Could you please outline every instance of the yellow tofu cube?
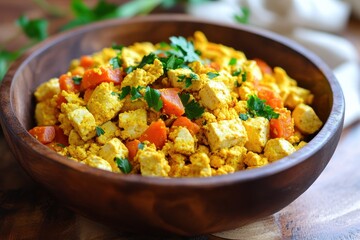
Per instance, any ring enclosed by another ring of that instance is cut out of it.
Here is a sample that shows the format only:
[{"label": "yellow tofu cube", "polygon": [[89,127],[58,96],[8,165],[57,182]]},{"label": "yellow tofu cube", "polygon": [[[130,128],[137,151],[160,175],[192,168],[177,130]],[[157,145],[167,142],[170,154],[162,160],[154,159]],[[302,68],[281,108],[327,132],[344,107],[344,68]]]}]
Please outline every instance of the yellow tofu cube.
[{"label": "yellow tofu cube", "polygon": [[190,155],[195,152],[195,140],[189,131],[186,127],[179,127],[169,134],[169,138],[174,141],[173,150],[173,151],[186,155]]},{"label": "yellow tofu cube", "polygon": [[51,99],[47,99],[47,100],[40,102],[37,103],[35,109],[35,118],[38,125],[46,126],[51,125],[55,125],[58,121],[57,116],[58,118],[59,110],[55,107],[57,106],[53,106],[51,102]]},{"label": "yellow tofu cube", "polygon": [[121,130],[120,135],[122,139],[134,139],[140,137],[142,133],[146,130],[148,126],[147,123],[147,114],[145,109],[137,109],[137,110],[125,112],[119,114],[119,122],[118,124]]},{"label": "yellow tofu cube", "polygon": [[84,141],[86,141],[90,139],[96,135],[95,129],[96,125],[94,116],[84,107],[80,107],[76,109],[70,112],[69,112],[67,116],[71,124],[81,137]]},{"label": "yellow tofu cube", "polygon": [[287,156],[296,151],[296,150],[292,144],[286,140],[282,138],[276,138],[274,139],[270,139],[265,146],[264,150],[264,154],[268,161],[273,162]]},{"label": "yellow tofu cube", "polygon": [[171,169],[168,163],[163,152],[159,151],[151,147],[146,147],[142,150],[139,150],[135,158],[140,164],[140,171],[143,176],[156,176],[167,177]]},{"label": "yellow tofu cube", "polygon": [[236,145],[240,146],[244,146],[247,141],[248,141],[248,137],[245,128],[242,123],[242,121],[238,118],[230,120],[224,120],[207,124],[207,130],[206,134],[211,150],[214,151],[224,148],[229,148]]},{"label": "yellow tofu cube", "polygon": [[[172,87],[183,89],[185,89],[195,91],[199,91],[203,85],[207,80],[208,79],[201,78],[198,74],[194,73],[191,69],[185,68],[180,68],[178,69],[172,69],[167,72],[168,78]],[[186,79],[191,79],[188,81],[191,81],[191,85],[187,87],[186,86]]]},{"label": "yellow tofu cube", "polygon": [[298,104],[292,113],[292,117],[294,118],[294,123],[295,125],[302,133],[307,134],[312,134],[319,130],[321,127],[323,123],[322,122],[316,114],[312,107],[309,106],[305,104]]},{"label": "yellow tofu cube", "polygon": [[60,91],[59,79],[57,78],[53,78],[48,81],[43,83],[38,87],[37,88],[34,94],[35,97],[38,102],[50,99],[55,95],[59,93]]},{"label": "yellow tofu cube", "polygon": [[97,142],[101,144],[104,144],[113,138],[119,133],[119,129],[116,125],[116,124],[111,121],[108,121],[106,122],[100,126],[103,130],[104,132],[105,133],[101,135],[96,138]]},{"label": "yellow tofu cube", "polygon": [[104,159],[111,165],[113,173],[114,172],[120,172],[120,171],[115,161],[116,157],[121,159],[128,158],[128,150],[126,146],[117,138],[113,138],[107,142],[104,146],[102,146],[98,153],[99,156]]},{"label": "yellow tofu cube", "polygon": [[254,118],[250,118],[245,121],[243,121],[243,124],[246,130],[248,138],[248,140],[245,145],[246,148],[250,151],[257,152],[255,153],[260,153],[262,152],[264,147],[270,136],[270,127],[269,120],[263,117],[258,117]]},{"label": "yellow tofu cube", "polygon": [[108,171],[112,171],[112,169],[111,165],[107,161],[100,157],[95,155],[91,155],[87,157],[83,162],[84,163],[92,167],[93,167]]},{"label": "yellow tofu cube", "polygon": [[227,107],[229,103],[231,103],[232,99],[231,98],[230,92],[224,83],[219,81],[208,81],[200,91],[199,90],[200,101],[204,106],[212,110],[215,110],[216,108]]}]

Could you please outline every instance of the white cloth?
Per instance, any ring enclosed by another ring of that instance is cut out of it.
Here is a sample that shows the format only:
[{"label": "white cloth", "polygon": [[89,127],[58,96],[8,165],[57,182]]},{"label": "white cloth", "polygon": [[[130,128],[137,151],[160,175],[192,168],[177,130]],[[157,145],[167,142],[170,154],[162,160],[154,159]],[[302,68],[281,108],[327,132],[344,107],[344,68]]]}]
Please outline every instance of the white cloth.
[{"label": "white cloth", "polygon": [[187,10],[189,14],[211,20],[235,23],[235,15],[240,15],[243,13],[242,9],[246,8],[250,11],[249,24],[255,26],[268,29],[288,37],[296,41],[316,54],[332,69],[340,84],[344,93],[345,99],[345,127],[360,119],[360,69],[359,58],[357,50],[350,41],[338,35],[346,26],[352,10],[360,19],[360,0],[281,0],[221,0],[219,1],[212,1],[190,6]]}]

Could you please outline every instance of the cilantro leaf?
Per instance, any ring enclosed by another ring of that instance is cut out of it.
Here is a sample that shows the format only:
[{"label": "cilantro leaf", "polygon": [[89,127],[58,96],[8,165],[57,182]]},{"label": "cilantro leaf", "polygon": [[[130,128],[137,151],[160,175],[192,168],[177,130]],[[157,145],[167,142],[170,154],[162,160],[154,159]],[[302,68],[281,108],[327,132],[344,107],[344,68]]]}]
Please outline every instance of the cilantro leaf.
[{"label": "cilantro leaf", "polygon": [[137,87],[131,87],[130,96],[131,94],[131,100],[135,100],[142,97],[141,93],[138,91],[144,87],[139,86]]},{"label": "cilantro leaf", "polygon": [[159,111],[163,106],[163,102],[160,97],[161,95],[159,91],[155,89],[153,89],[148,86],[147,85],[145,95],[144,97],[149,107],[155,109],[153,110]]},{"label": "cilantro leaf", "polygon": [[183,67],[184,63],[184,60],[181,58],[176,57],[176,56],[172,54],[167,58],[159,58],[159,59],[162,63],[164,67],[164,70],[165,72],[171,69],[177,69]]},{"label": "cilantro leaf", "polygon": [[17,19],[16,23],[21,27],[23,31],[26,35],[28,37],[35,40],[40,41],[44,40],[48,36],[47,29],[48,25],[48,21],[43,19],[37,19],[29,20],[24,14]]},{"label": "cilantro leaf", "polygon": [[181,101],[185,108],[185,115],[190,119],[196,119],[200,117],[204,112],[204,108],[200,106],[200,104],[193,99],[189,102],[190,98],[190,94],[186,93],[182,94],[179,94]]},{"label": "cilantro leaf", "polygon": [[125,69],[125,72],[128,74],[135,70],[135,69],[144,67],[147,64],[152,64],[156,58],[156,55],[153,53],[151,53],[143,57],[140,63],[136,66],[130,66]]},{"label": "cilantro leaf", "polygon": [[104,134],[105,134],[105,132],[101,127],[97,126],[95,127],[96,133],[98,137]]},{"label": "cilantro leaf", "polygon": [[194,46],[192,42],[188,41],[183,37],[182,36],[176,37],[177,36],[174,36],[170,37],[171,44],[170,44],[173,49],[170,52],[175,55],[179,57],[184,59],[185,62],[193,62],[199,60],[199,56],[197,52],[195,50]]},{"label": "cilantro leaf", "polygon": [[268,119],[269,120],[273,118],[275,118],[275,119],[279,117],[279,114],[273,111],[275,110],[270,106],[266,104],[265,105],[265,100],[262,100],[255,95],[250,95],[248,101],[247,99],[248,115],[251,117],[255,117],[259,116],[260,117],[264,117]]},{"label": "cilantro leaf", "polygon": [[74,83],[74,84],[79,85],[81,84],[82,78],[82,77],[77,76],[73,76],[72,79]]},{"label": "cilantro leaf", "polygon": [[220,74],[216,72],[208,72],[207,75],[209,79],[212,79],[219,76]]},{"label": "cilantro leaf", "polygon": [[109,62],[113,69],[116,69],[121,67],[122,63],[118,56],[111,58]]},{"label": "cilantro leaf", "polygon": [[195,80],[199,80],[198,75],[197,75],[194,73],[190,73],[189,77],[186,77],[186,75],[182,75],[178,76],[178,78],[177,82],[184,82],[185,80],[185,88],[187,88],[191,86],[192,85],[192,81]]},{"label": "cilantro leaf", "polygon": [[121,100],[125,98],[130,92],[131,91],[131,87],[129,86],[124,87],[122,88],[120,93],[112,92],[111,95],[118,95],[119,100]]},{"label": "cilantro leaf", "polygon": [[114,161],[115,161],[118,167],[123,173],[127,174],[131,172],[132,168],[132,167],[128,159],[124,158],[121,158],[115,157]]}]

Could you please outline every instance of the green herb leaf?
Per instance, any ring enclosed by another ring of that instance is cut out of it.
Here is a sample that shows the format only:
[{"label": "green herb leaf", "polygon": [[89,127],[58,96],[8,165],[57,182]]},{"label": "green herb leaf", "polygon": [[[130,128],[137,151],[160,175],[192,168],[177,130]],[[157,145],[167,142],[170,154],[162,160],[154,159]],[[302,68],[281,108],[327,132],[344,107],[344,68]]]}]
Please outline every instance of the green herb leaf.
[{"label": "green herb leaf", "polygon": [[177,37],[173,36],[171,37],[170,38],[171,44],[170,44],[173,49],[170,52],[178,57],[183,58],[184,60],[184,62],[193,62],[199,60],[199,56],[197,52],[195,50],[194,46],[192,42],[186,40],[184,37],[181,36]]},{"label": "green herb leaf", "polygon": [[152,64],[154,61],[156,57],[157,56],[153,53],[151,53],[143,57],[141,61],[137,67],[137,68],[141,68],[145,66],[147,64]]},{"label": "green herb leaf", "polygon": [[231,66],[236,65],[237,61],[237,59],[235,58],[231,58],[229,62],[230,67]]},{"label": "green herb leaf", "polygon": [[232,76],[239,76],[241,74],[242,70],[240,69],[237,70],[232,73]]},{"label": "green herb leaf", "polygon": [[208,72],[207,75],[209,79],[212,79],[219,76],[220,74],[216,72]]},{"label": "green herb leaf", "polygon": [[22,52],[21,50],[13,52],[11,52],[4,50],[0,50],[0,82],[1,82],[9,68],[10,64],[20,56]]},{"label": "green herb leaf", "polygon": [[37,19],[29,20],[26,16],[22,15],[17,21],[17,24],[21,27],[23,31],[27,36],[28,37],[35,40],[40,41],[44,40],[48,35],[47,33],[48,21],[44,19]]},{"label": "green herb leaf", "polygon": [[275,118],[275,119],[279,117],[279,114],[273,111],[275,110],[270,106],[266,104],[265,105],[265,100],[262,100],[255,95],[250,95],[248,100],[247,101],[248,113],[250,117],[257,117],[255,116],[263,117],[267,118],[269,120],[273,118]]},{"label": "green herb leaf", "polygon": [[181,101],[185,108],[185,115],[190,119],[196,119],[200,117],[204,112],[204,108],[200,106],[200,104],[193,99],[189,102],[190,98],[190,94],[186,93],[182,94],[179,94]]},{"label": "green herb leaf", "polygon": [[162,63],[164,67],[165,72],[171,69],[175,69],[182,68],[184,64],[184,60],[181,58],[176,57],[176,56],[171,54],[168,58],[159,58],[159,59]]},{"label": "green herb leaf", "polygon": [[161,95],[159,91],[155,89],[153,89],[148,86],[146,88],[145,97],[144,97],[149,107],[155,109],[153,110],[159,111],[163,106],[163,102],[160,97]]},{"label": "green herb leaf", "polygon": [[118,93],[118,97],[120,101],[121,100],[125,98],[130,92],[131,91],[131,87],[129,86],[124,87],[122,88],[120,93]]},{"label": "green herb leaf", "polygon": [[112,49],[117,50],[123,51],[122,50],[124,47],[124,45],[113,43],[112,45]]},{"label": "green herb leaf", "polygon": [[98,137],[104,134],[105,134],[105,132],[101,127],[97,126],[95,127],[96,133]]},{"label": "green herb leaf", "polygon": [[240,14],[236,14],[234,17],[236,21],[240,23],[245,24],[249,23],[250,13],[250,9],[246,7],[241,7],[241,12]]},{"label": "green herb leaf", "polygon": [[242,75],[242,82],[245,82],[247,79],[247,72],[243,72]]},{"label": "green herb leaf", "polygon": [[247,114],[241,113],[239,116],[241,120],[246,121],[249,117],[249,115]]},{"label": "green herb leaf", "polygon": [[118,56],[111,58],[110,61],[110,65],[111,65],[113,69],[117,69],[121,67],[122,63]]},{"label": "green herb leaf", "polygon": [[192,85],[192,81],[195,80],[199,80],[198,76],[194,73],[190,73],[189,77],[186,77],[186,75],[182,75],[178,76],[178,78],[177,82],[184,82],[185,80],[185,88],[187,88],[191,86]]},{"label": "green herb leaf", "polygon": [[82,77],[77,76],[73,76],[72,79],[74,83],[74,84],[79,85],[81,84],[82,78]]},{"label": "green herb leaf", "polygon": [[142,97],[141,93],[138,91],[140,90],[144,87],[139,86],[137,87],[131,87],[130,96],[131,94],[131,99],[132,101]]},{"label": "green herb leaf", "polygon": [[115,157],[114,161],[115,161],[118,167],[123,173],[127,174],[131,172],[132,168],[132,167],[128,159],[124,158],[121,158]]}]

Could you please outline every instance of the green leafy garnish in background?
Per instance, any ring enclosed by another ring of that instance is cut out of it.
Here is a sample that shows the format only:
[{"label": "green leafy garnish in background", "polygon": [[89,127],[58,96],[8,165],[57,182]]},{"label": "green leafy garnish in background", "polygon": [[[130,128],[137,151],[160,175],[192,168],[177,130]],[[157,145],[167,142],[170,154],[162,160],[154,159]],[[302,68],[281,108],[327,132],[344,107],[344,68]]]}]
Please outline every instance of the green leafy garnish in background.
[{"label": "green leafy garnish in background", "polygon": [[48,35],[47,31],[48,25],[48,21],[47,21],[43,19],[37,19],[29,20],[26,16],[22,15],[16,22],[21,28],[28,38],[33,39],[37,41],[41,41],[45,39]]},{"label": "green leafy garnish in background", "polygon": [[250,9],[246,7],[241,7],[241,11],[240,13],[235,15],[234,18],[237,22],[244,24],[248,24],[249,23],[250,13]]}]

